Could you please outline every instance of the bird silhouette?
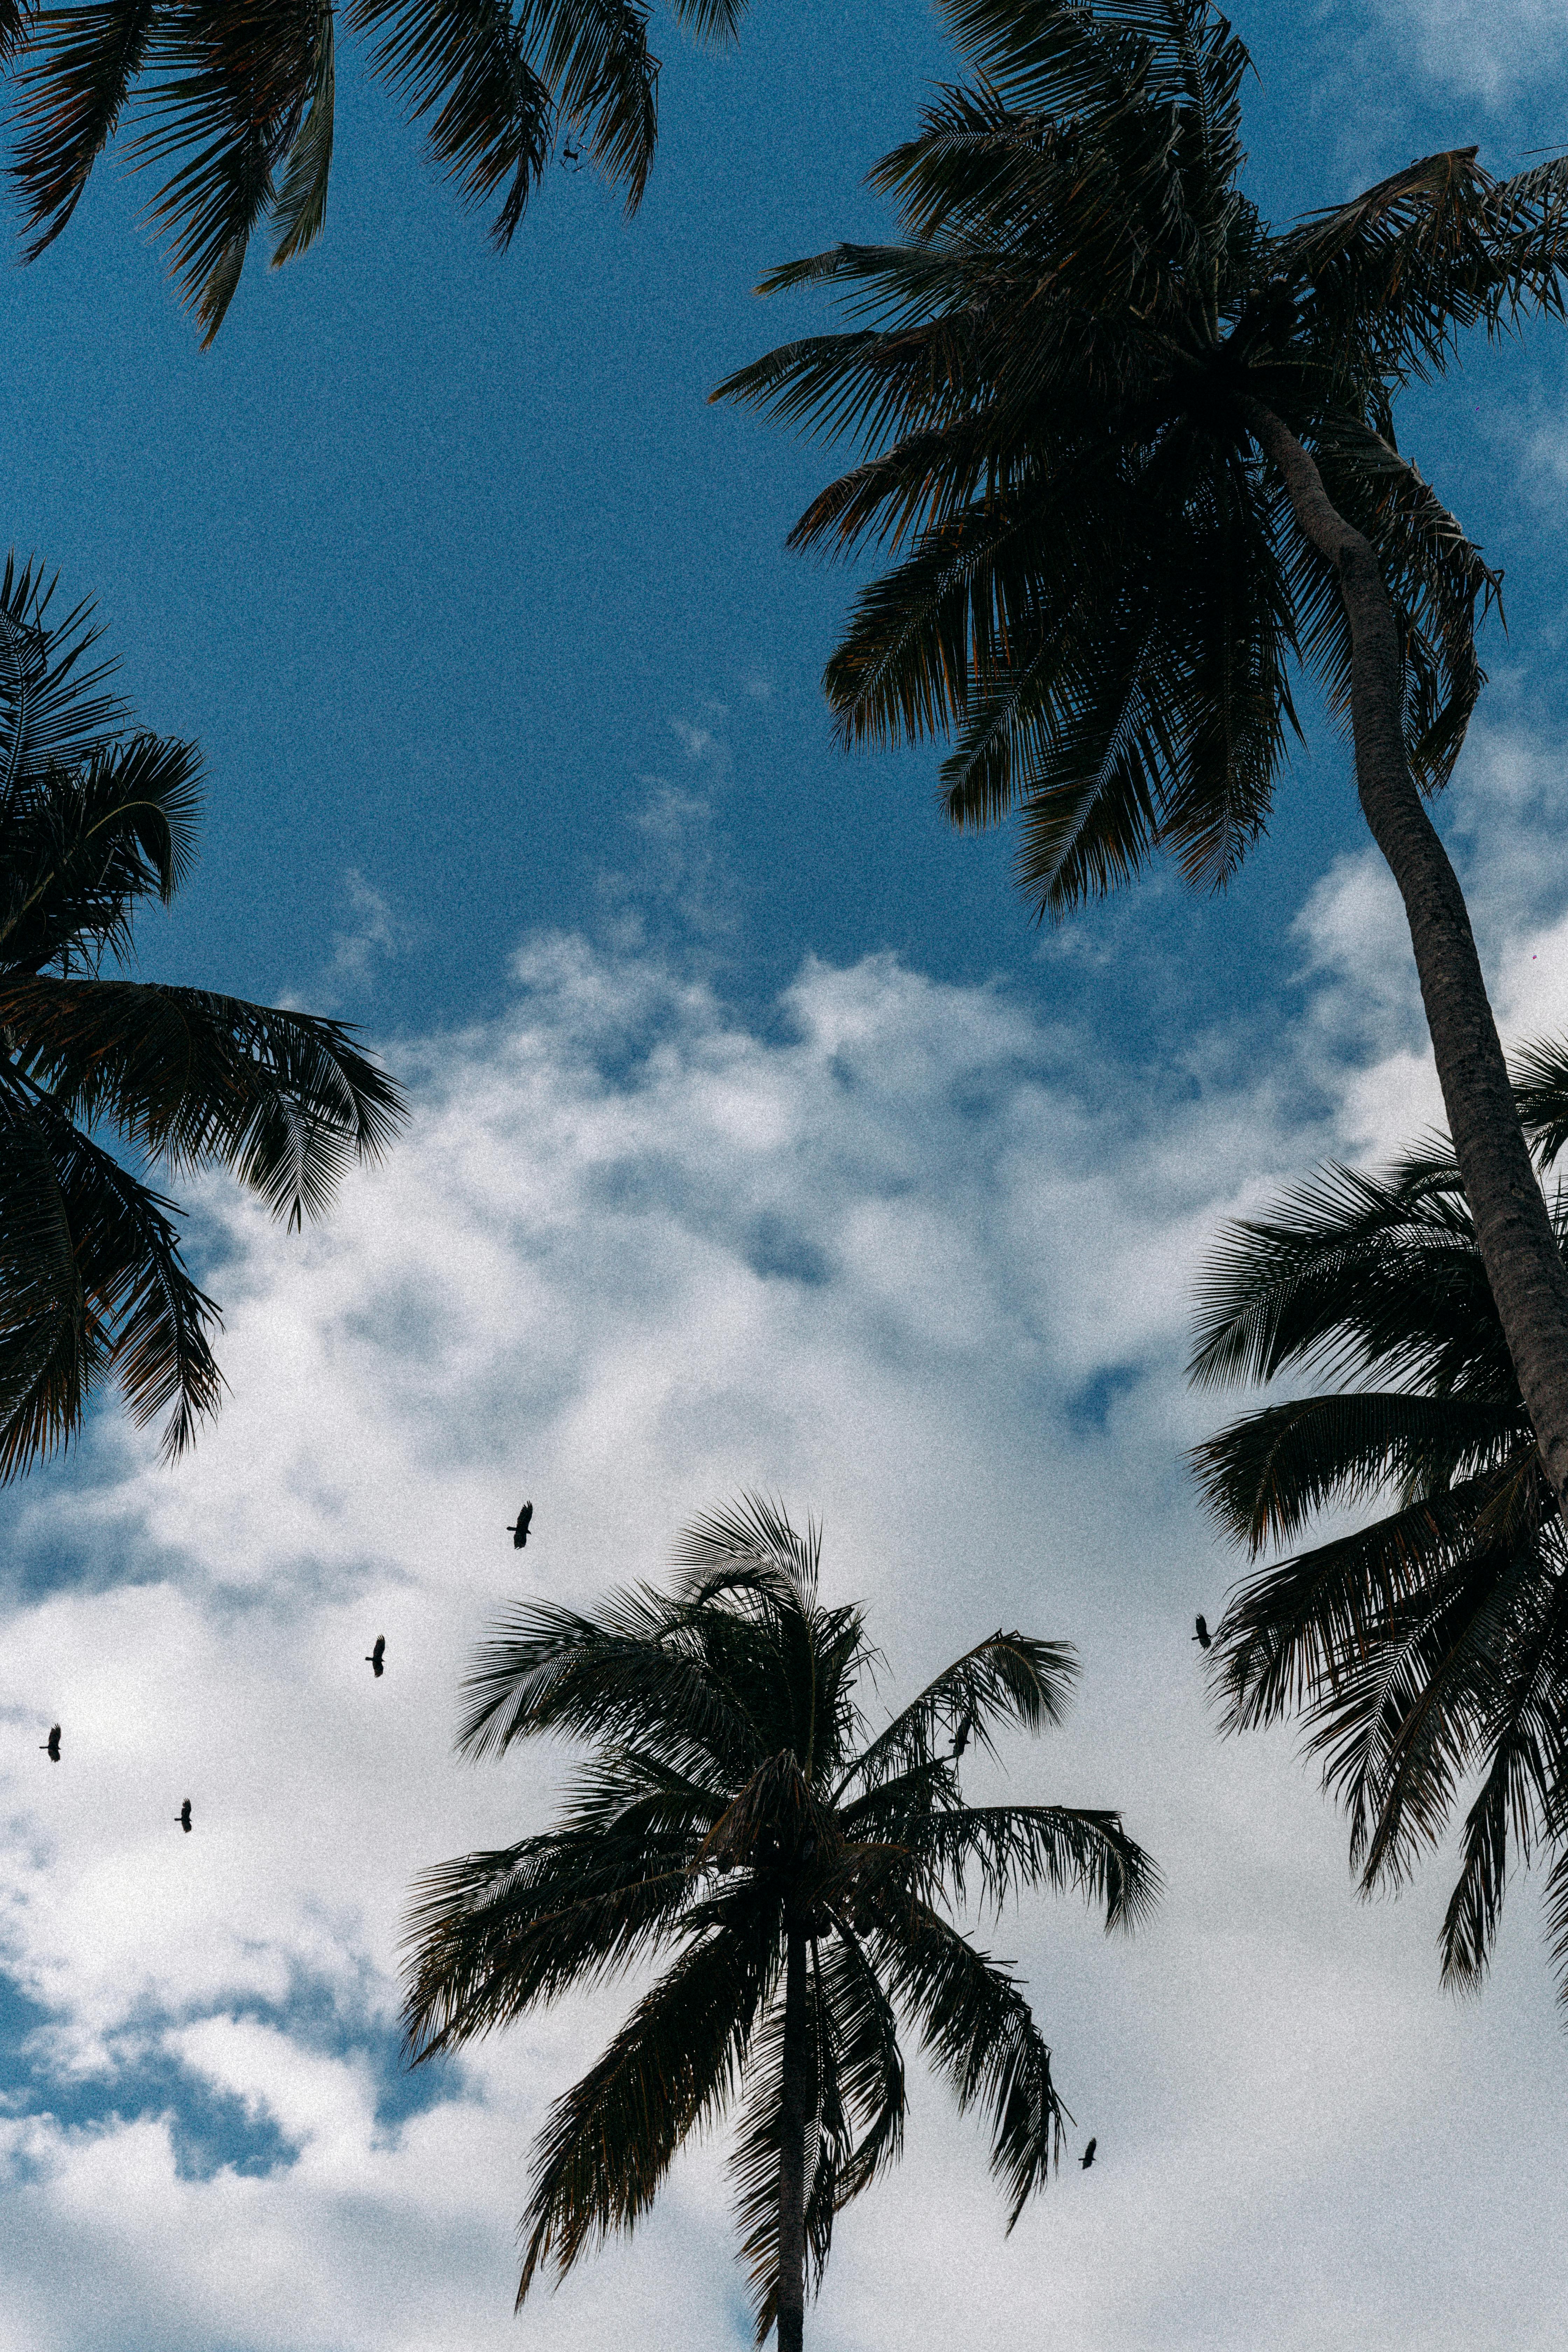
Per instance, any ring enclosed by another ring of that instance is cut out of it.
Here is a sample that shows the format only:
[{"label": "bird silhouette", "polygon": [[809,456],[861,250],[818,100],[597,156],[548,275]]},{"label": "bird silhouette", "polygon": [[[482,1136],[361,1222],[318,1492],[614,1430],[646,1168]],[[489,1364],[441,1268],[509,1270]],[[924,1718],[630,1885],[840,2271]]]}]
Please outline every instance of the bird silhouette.
[{"label": "bird silhouette", "polygon": [[1089,2168],[1094,2162],[1097,2147],[1097,2137],[1091,2137],[1080,2159],[1080,2167],[1084,2169]]},{"label": "bird silhouette", "polygon": [[952,1750],[952,1760],[956,1762],[962,1758],[968,1742],[973,1724],[973,1717],[971,1712],[966,1711],[960,1719],[956,1728]]},{"label": "bird silhouette", "polygon": [[514,1548],[521,1549],[526,1546],[533,1512],[532,1501],[525,1501],[520,1511],[515,1524],[510,1527],[508,1531],[513,1535]]},{"label": "bird silhouette", "polygon": [[175,1817],[184,1832],[189,1833],[192,1830],[192,1801],[187,1797],[183,1802],[179,1814]]},{"label": "bird silhouette", "polygon": [[50,1728],[47,1741],[40,1744],[40,1752],[46,1752],[52,1762],[58,1763],[61,1759],[61,1727],[57,1724]]},{"label": "bird silhouette", "polygon": [[1205,1616],[1200,1612],[1195,1619],[1195,1633],[1190,1638],[1197,1643],[1205,1653],[1211,1645],[1212,1637],[1207,1627]]},{"label": "bird silhouette", "polygon": [[386,1643],[384,1635],[378,1635],[375,1640],[372,1653],[367,1654],[365,1662],[372,1664],[374,1678],[381,1678],[384,1673],[384,1664]]}]

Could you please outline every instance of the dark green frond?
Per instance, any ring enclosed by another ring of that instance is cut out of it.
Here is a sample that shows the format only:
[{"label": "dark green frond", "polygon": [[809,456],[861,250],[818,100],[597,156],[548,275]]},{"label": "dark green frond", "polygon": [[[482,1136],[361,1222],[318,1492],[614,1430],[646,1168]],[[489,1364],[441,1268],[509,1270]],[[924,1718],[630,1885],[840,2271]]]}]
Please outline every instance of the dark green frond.
[{"label": "dark green frond", "polygon": [[135,163],[171,163],[175,166],[151,203],[148,216],[168,241],[171,268],[201,327],[204,348],[214,340],[239,282],[249,241],[267,220],[277,196],[276,174],[285,167],[315,87],[322,19],[321,0],[166,0],[155,19],[148,59],[153,75],[138,105],[147,122],[132,145]]},{"label": "dark green frond", "polygon": [[838,1794],[852,1787],[873,1788],[880,1781],[930,1762],[940,1742],[951,1746],[962,1726],[982,1751],[994,1752],[994,1730],[1010,1721],[1033,1733],[1061,1723],[1079,1669],[1073,1646],[998,1631],[948,1666],[853,1759]]},{"label": "dark green frond", "polygon": [[429,121],[428,139],[433,156],[459,184],[466,201],[476,205],[504,191],[491,227],[492,241],[504,248],[519,226],[530,195],[548,163],[553,137],[554,110],[551,90],[528,58],[527,44],[504,0],[357,0],[351,17],[355,27],[376,36],[375,65],[405,100],[412,119]]},{"label": "dark green frond", "polygon": [[1534,1435],[1518,1398],[1459,1395],[1429,1398],[1396,1391],[1354,1391],[1310,1397],[1247,1414],[1197,1446],[1189,1456],[1205,1504],[1226,1532],[1258,1551],[1268,1541],[1294,1541],[1315,1515],[1332,1505],[1353,1508],[1394,1490],[1408,1501],[1423,1500],[1463,1479],[1534,1454]]},{"label": "dark green frond", "polygon": [[764,1753],[753,1727],[708,1670],[699,1629],[683,1641],[679,1608],[646,1586],[615,1595],[595,1620],[546,1601],[518,1603],[483,1644],[464,1687],[470,1703],[458,1734],[458,1748],[477,1758],[502,1752],[517,1739],[550,1731],[636,1743],[665,1762],[699,1776],[740,1766],[753,1770]]},{"label": "dark green frond", "polygon": [[1498,1395],[1511,1391],[1511,1371],[1457,1171],[1450,1161],[1419,1158],[1379,1179],[1335,1164],[1284,1194],[1271,1217],[1228,1224],[1205,1264],[1196,1286],[1196,1343],[1187,1370],[1205,1388],[1231,1381],[1268,1381],[1291,1365],[1414,1381],[1437,1392],[1480,1386]]},{"label": "dark green frond", "polygon": [[29,60],[19,74],[16,119],[18,136],[11,173],[26,209],[23,233],[33,237],[24,257],[34,261],[68,224],[98,157],[115,132],[132,86],[144,65],[160,0],[86,0],[86,5],[34,14]]},{"label": "dark green frond", "polygon": [[619,2229],[630,2230],[650,2205],[679,2147],[733,2092],[758,2013],[771,1988],[775,1968],[756,1904],[734,1904],[732,1920],[715,1925],[693,1943],[643,2000],[593,2067],[552,2108],[540,2138],[530,2200],[521,2225],[528,2238],[517,2300],[520,2308],[541,2269],[552,2267],[562,2277],[592,2244]]},{"label": "dark green frond", "polygon": [[68,1115],[86,1124],[112,1120],[132,1141],[177,1171],[222,1163],[292,1224],[323,1214],[349,1166],[380,1159],[406,1113],[404,1097],[387,1075],[352,1045],[344,1024],[196,991],[122,982],[62,980],[33,975],[0,982],[0,1025],[23,1072],[50,1092]]},{"label": "dark green frond", "polygon": [[12,551],[0,579],[0,816],[9,816],[19,794],[44,787],[53,770],[85,761],[121,728],[128,714],[123,701],[102,689],[115,665],[105,661],[88,667],[88,657],[102,632],[86,601],[53,621],[48,615],[56,587],[32,562],[19,565]]},{"label": "dark green frond", "polygon": [[735,1589],[763,1589],[772,1579],[796,1605],[809,1609],[815,1601],[819,1576],[821,1528],[810,1519],[804,1536],[795,1530],[782,1504],[760,1494],[745,1494],[731,1504],[701,1515],[683,1530],[671,1555],[672,1565],[689,1571],[682,1586],[686,1596],[694,1604]]},{"label": "dark green frond", "polygon": [[464,1855],[428,1872],[416,1884],[406,1940],[411,1952],[405,2016],[406,2042],[415,2063],[507,2024],[531,2006],[615,1975],[680,1930],[700,1887],[696,1852],[712,1817],[712,1801],[680,1808],[647,1798],[625,1808],[609,1832],[566,1829],[497,1852]]},{"label": "dark green frond", "polygon": [[321,233],[324,223],[334,136],[335,107],[334,10],[331,0],[321,0],[315,40],[308,110],[285,162],[272,216],[277,237],[271,266],[279,267],[305,251]]},{"label": "dark green frond", "polygon": [[1521,1123],[1543,1166],[1549,1167],[1559,1158],[1568,1139],[1568,1039],[1540,1040],[1519,1050],[1514,1056],[1512,1074],[1515,1097]]},{"label": "dark green frond", "polygon": [[168,1412],[162,1450],[172,1461],[189,1444],[198,1418],[216,1412],[222,1386],[208,1339],[218,1312],[184,1269],[169,1202],[153,1194],[71,1125],[46,1097],[26,1097],[12,1080],[0,1098],[0,1481],[8,1479],[71,1441],[93,1388],[108,1375],[117,1379],[138,1427]]},{"label": "dark green frond", "polygon": [[1058,2163],[1064,2124],[1071,2119],[1054,2088],[1050,2053],[1011,1973],[977,1950],[932,1909],[908,1897],[887,1909],[872,1946],[896,2006],[917,2021],[927,2053],[953,2084],[962,2111],[978,2104],[989,2113],[992,2128],[992,2168],[1007,2200],[1009,2232],[1032,2194],[1045,2188],[1052,2161]]},{"label": "dark green frond", "polygon": [[[997,1911],[1023,1887],[1044,1886],[1058,1894],[1070,1893],[1104,1908],[1107,1931],[1132,1929],[1151,1916],[1162,1891],[1160,1874],[1152,1861],[1125,1832],[1117,1813],[1059,1806],[957,1806],[905,1823],[900,1843],[923,1879],[928,1896],[937,1889],[956,1904],[973,1898]],[[899,1838],[897,1827],[880,1826],[879,1835]]]}]

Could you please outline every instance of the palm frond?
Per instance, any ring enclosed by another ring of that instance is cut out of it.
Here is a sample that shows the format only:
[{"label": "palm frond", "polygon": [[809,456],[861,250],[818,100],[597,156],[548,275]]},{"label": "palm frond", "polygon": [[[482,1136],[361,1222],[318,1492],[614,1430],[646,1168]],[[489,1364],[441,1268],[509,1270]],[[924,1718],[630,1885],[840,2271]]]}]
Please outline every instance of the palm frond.
[{"label": "palm frond", "polygon": [[755,1903],[735,1902],[727,1918],[699,1937],[644,1999],[594,2066],[553,2107],[542,2130],[522,2230],[528,2234],[517,2302],[520,2308],[540,2271],[552,2266],[562,2277],[592,2244],[617,2230],[630,2230],[650,2204],[679,2147],[732,2093],[747,2053],[756,2015],[771,1987],[774,1962]]},{"label": "palm frond", "polygon": [[1058,2164],[1065,2123],[1072,2120],[1055,2090],[1049,2051],[1011,1973],[974,1948],[931,1907],[906,1897],[889,1906],[879,1923],[873,1948],[895,2003],[918,2021],[925,2050],[956,2091],[962,2112],[978,2104],[989,2112],[992,2129],[991,2167],[1007,2200],[1009,2232],[1031,2196],[1046,2186],[1053,2161]]},{"label": "palm frond", "polygon": [[734,1589],[764,1590],[773,1584],[797,1606],[809,1609],[816,1601],[820,1570],[821,1528],[809,1518],[804,1536],[795,1529],[782,1503],[760,1494],[746,1494],[731,1504],[700,1515],[683,1530],[671,1555],[672,1565],[688,1571],[680,1590],[693,1605]]},{"label": "palm frond", "polygon": [[98,157],[114,135],[131,90],[146,60],[160,0],[87,0],[66,9],[31,11],[29,59],[18,76],[17,142],[11,173],[26,209],[23,233],[32,236],[24,258],[34,261],[64,229],[75,210]]},{"label": "palm frond", "polygon": [[1010,1721],[1033,1733],[1062,1722],[1079,1668],[1071,1644],[997,1631],[945,1668],[863,1748],[849,1764],[835,1800],[852,1787],[872,1788],[889,1776],[919,1768],[931,1760],[939,1739],[952,1743],[963,1724],[983,1752],[994,1753],[994,1730]]},{"label": "palm frond", "polygon": [[504,0],[356,0],[350,21],[376,37],[374,64],[404,99],[413,120],[428,120],[431,154],[474,205],[504,192],[489,234],[498,247],[509,244],[552,152],[555,115],[552,93],[528,57],[526,39]]},{"label": "palm frond", "polygon": [[464,1855],[427,1872],[416,1883],[405,1941],[411,1954],[405,2013],[406,2042],[414,2063],[481,2036],[575,1988],[605,1981],[680,1932],[700,1889],[690,1827],[655,1804],[624,1813],[612,1836],[569,1829],[498,1851]]},{"label": "palm frond", "polygon": [[175,167],[150,204],[150,219],[169,242],[170,267],[201,327],[204,349],[213,341],[237,289],[250,239],[269,214],[277,194],[276,175],[289,156],[314,86],[321,25],[321,0],[167,0],[155,19],[149,59],[154,77],[138,103],[148,122],[132,143],[133,163],[174,162]]},{"label": "palm frond", "polygon": [[514,1606],[483,1643],[463,1688],[470,1702],[458,1733],[458,1749],[477,1758],[503,1752],[517,1739],[548,1731],[634,1742],[666,1763],[700,1779],[742,1761],[752,1770],[765,1752],[749,1721],[710,1672],[697,1634],[683,1627],[679,1606],[646,1586],[616,1593],[595,1619],[549,1602],[531,1601]]},{"label": "palm frond", "polygon": [[407,1113],[405,1098],[393,1079],[349,1043],[353,1032],[338,1022],[262,1007],[201,991],[150,984],[24,975],[0,982],[0,1028],[9,1038],[20,1069],[49,1092],[68,1116],[87,1123],[110,1119],[137,1146],[179,1172],[222,1163],[293,1226],[324,1213],[347,1167],[381,1158]]},{"label": "palm frond", "polygon": [[181,1260],[170,1202],[151,1192],[35,1091],[24,1104],[12,1079],[0,1128],[0,1198],[6,1209],[0,1258],[0,1481],[9,1480],[77,1435],[92,1387],[110,1374],[118,1380],[135,1423],[141,1427],[168,1411],[162,1451],[172,1461],[190,1444],[198,1419],[216,1412],[222,1388],[209,1339],[218,1310],[191,1279]]},{"label": "palm frond", "polygon": [[1534,1436],[1518,1398],[1465,1394],[1427,1397],[1403,1392],[1358,1390],[1309,1397],[1247,1414],[1194,1449],[1189,1456],[1205,1504],[1226,1532],[1248,1545],[1254,1555],[1271,1540],[1294,1541],[1315,1516],[1331,1505],[1353,1507],[1394,1491],[1409,1501],[1420,1501],[1461,1481],[1534,1454]]},{"label": "palm frond", "polygon": [[880,1834],[898,1838],[904,1872],[912,1864],[925,1883],[926,1899],[938,1889],[950,1900],[963,1904],[973,1887],[975,1898],[999,1914],[1005,1902],[1023,1887],[1047,1886],[1056,1894],[1071,1893],[1104,1908],[1107,1930],[1131,1930],[1150,1917],[1161,1894],[1161,1875],[1152,1860],[1127,1834],[1115,1812],[1062,1806],[959,1806],[904,1823],[901,1837],[892,1824],[880,1825]]},{"label": "palm frond", "polygon": [[334,8],[331,0],[321,0],[316,35],[308,109],[283,166],[283,178],[274,205],[274,227],[279,233],[272,256],[272,267],[279,267],[306,250],[323,228],[334,138],[335,109],[335,68]]},{"label": "palm frond", "polygon": [[1516,1052],[1512,1066],[1514,1095],[1521,1121],[1542,1165],[1550,1167],[1560,1156],[1568,1139],[1568,1040],[1553,1039],[1532,1042]]},{"label": "palm frond", "polygon": [[37,789],[55,767],[72,767],[90,758],[122,725],[127,710],[121,699],[102,690],[115,666],[108,662],[84,666],[101,633],[89,602],[82,602],[53,622],[47,617],[57,585],[31,561],[19,565],[13,551],[0,577],[0,817],[9,817],[20,793]]}]

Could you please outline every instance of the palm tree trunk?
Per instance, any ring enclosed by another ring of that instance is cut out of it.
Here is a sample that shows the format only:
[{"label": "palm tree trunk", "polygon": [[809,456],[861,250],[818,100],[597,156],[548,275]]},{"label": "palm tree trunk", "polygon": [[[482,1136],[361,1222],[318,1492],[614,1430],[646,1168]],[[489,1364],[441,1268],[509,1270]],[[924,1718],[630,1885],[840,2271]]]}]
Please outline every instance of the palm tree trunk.
[{"label": "palm tree trunk", "polygon": [[798,1926],[787,1927],[779,2185],[779,2266],[777,2352],[803,2352],[805,2263],[805,2145],[810,2105],[810,2069],[805,1997],[805,1935]]},{"label": "palm tree trunk", "polygon": [[1568,1276],[1521,1130],[1462,891],[1408,766],[1403,720],[1402,667],[1395,620],[1380,565],[1369,542],[1333,507],[1313,459],[1283,422],[1261,403],[1249,400],[1245,405],[1248,427],[1282,478],[1300,527],[1335,568],[1352,639],[1352,713],[1358,793],[1367,823],[1402,894],[1450,1131],[1489,1284],[1553,1491],[1568,1517]]}]

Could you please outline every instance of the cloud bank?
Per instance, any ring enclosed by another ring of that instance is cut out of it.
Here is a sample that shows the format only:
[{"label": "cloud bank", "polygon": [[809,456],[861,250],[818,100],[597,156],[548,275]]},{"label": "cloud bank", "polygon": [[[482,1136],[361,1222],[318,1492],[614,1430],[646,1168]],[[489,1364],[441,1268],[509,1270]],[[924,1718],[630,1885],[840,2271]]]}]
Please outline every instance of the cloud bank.
[{"label": "cloud bank", "polygon": [[[496,1021],[399,1049],[418,1108],[408,1140],[314,1234],[293,1243],[219,1187],[203,1196],[231,1400],[177,1475],[107,1425],[81,1478],[49,1478],[12,1493],[0,1689],[0,1959],[14,1993],[0,2135],[0,2347],[6,2352],[315,2352],[602,2347],[612,2333],[703,2351],[748,2340],[718,2143],[689,2153],[652,2222],[512,2321],[513,2244],[531,2133],[622,2004],[605,1996],[537,2018],[427,2080],[401,2074],[395,2040],[398,1916],[419,1868],[539,1823],[552,1783],[546,1755],[473,1771],[449,1759],[458,1685],[475,1636],[520,1588],[576,1601],[658,1567],[683,1517],[746,1485],[824,1517],[830,1589],[865,1599],[889,1658],[888,1698],[999,1621],[1077,1642],[1086,1672],[1068,1730],[1009,1758],[1018,1791],[1119,1806],[1170,1880],[1159,1919],[1133,1943],[1041,1899],[984,1931],[1025,1971],[1096,2170],[1065,2175],[1005,2241],[981,2137],[918,2073],[905,2165],[846,2221],[812,2336],[826,2352],[1060,2338],[1090,2352],[1337,2342],[1433,2347],[1556,2341],[1563,2285],[1552,2185],[1562,2174],[1561,2038],[1526,1892],[1484,2004],[1456,2008],[1436,1988],[1439,1871],[1395,1906],[1352,1900],[1339,1826],[1281,1741],[1215,1742],[1185,1635],[1233,1572],[1200,1524],[1177,1457],[1215,1414],[1182,1391],[1186,1286],[1214,1226],[1327,1151],[1377,1157],[1437,1113],[1393,894],[1368,856],[1325,877],[1291,933],[1300,1017],[1258,1065],[1196,1039],[1165,1089],[1123,1084],[1095,1039],[1004,990],[942,986],[889,958],[805,969],[765,1023],[747,1024],[709,987],[620,933],[531,938]],[[1568,919],[1542,751],[1504,730],[1468,754],[1468,860],[1503,1017],[1517,1031],[1568,1020]],[[537,1507],[525,1556],[504,1532],[524,1493]],[[67,1727],[58,1770],[36,1751],[52,1719]],[[374,1683],[363,1656],[384,1631],[389,1670]]]}]

